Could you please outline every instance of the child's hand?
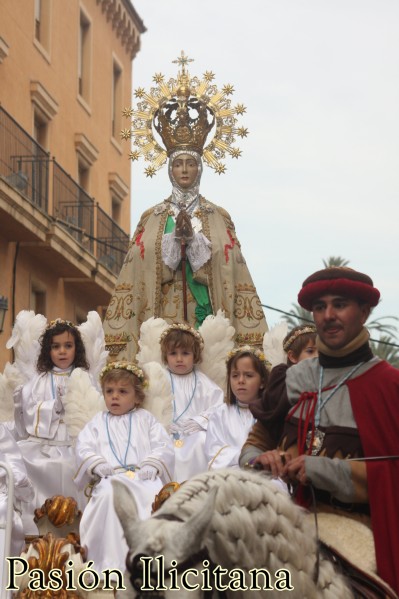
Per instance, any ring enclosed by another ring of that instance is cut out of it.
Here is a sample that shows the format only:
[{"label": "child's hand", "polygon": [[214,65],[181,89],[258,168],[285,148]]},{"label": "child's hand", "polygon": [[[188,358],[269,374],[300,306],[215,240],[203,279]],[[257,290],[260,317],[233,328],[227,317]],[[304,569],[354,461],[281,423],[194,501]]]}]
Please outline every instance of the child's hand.
[{"label": "child's hand", "polygon": [[143,480],[147,480],[154,481],[158,473],[158,471],[155,467],[147,465],[145,466],[144,466],[138,471],[138,475],[139,479]]},{"label": "child's hand", "polygon": [[200,424],[194,420],[189,418],[185,419],[183,419],[180,424],[183,434],[188,435],[192,434],[199,431],[204,430]]},{"label": "child's hand", "polygon": [[62,412],[63,408],[62,395],[58,393],[57,392],[57,398],[56,396],[54,407],[55,407],[55,411],[58,415],[59,414]]},{"label": "child's hand", "polygon": [[108,463],[107,462],[103,462],[94,467],[92,472],[101,478],[105,478],[114,474],[114,470],[112,466]]},{"label": "child's hand", "polygon": [[177,434],[182,433],[182,429],[179,424],[180,423],[171,423],[168,428],[170,434]]}]

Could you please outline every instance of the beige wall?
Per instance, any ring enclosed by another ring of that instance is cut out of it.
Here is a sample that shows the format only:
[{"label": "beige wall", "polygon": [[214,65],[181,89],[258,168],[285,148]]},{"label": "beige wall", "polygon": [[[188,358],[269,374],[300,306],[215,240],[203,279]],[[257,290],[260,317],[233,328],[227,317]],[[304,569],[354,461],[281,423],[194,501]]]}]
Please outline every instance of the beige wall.
[{"label": "beige wall", "polygon": [[[140,45],[140,36],[146,29],[128,0],[115,0],[109,4],[106,0],[41,0],[43,11],[42,31],[49,31],[40,44],[35,37],[35,0],[0,0],[0,104],[30,136],[34,136],[34,110],[48,123],[44,150],[78,183],[78,156],[90,162],[87,192],[108,215],[112,216],[112,193],[121,201],[118,223],[128,234],[130,227],[130,177],[129,144],[120,140],[119,133],[112,137],[113,66],[115,61],[121,72],[121,81],[119,114],[123,107],[131,105],[132,61]],[[4,331],[0,336],[0,372],[10,354],[3,347],[11,331],[12,315],[23,309],[32,309],[32,288],[43,288],[45,292],[46,317],[50,318],[61,317],[79,321],[90,309],[99,309],[107,303],[117,277],[58,225],[52,217],[51,192],[47,215],[28,204],[28,199],[8,185],[4,173],[0,186],[0,293],[9,299]],[[79,95],[78,76],[80,21],[81,12],[90,26],[89,63],[90,85],[84,98]],[[13,274],[15,249],[18,242],[18,252],[15,281]]]},{"label": "beige wall", "polygon": [[[48,131],[48,142],[46,148],[73,178],[78,179],[78,163],[75,145],[75,134],[82,132],[98,152],[98,157],[93,164],[90,174],[89,195],[93,196],[108,213],[111,209],[108,174],[116,172],[125,184],[130,188],[130,163],[128,159],[129,145],[111,137],[111,117],[113,60],[117,61],[122,71],[122,108],[131,104],[131,51],[127,52],[96,0],[48,1],[51,26],[48,53],[34,38],[34,0],[2,0],[0,4],[1,35],[9,47],[9,55],[0,66],[0,102],[28,133],[33,134],[33,106],[30,89],[31,82],[40,82],[57,107],[57,113],[51,120]],[[81,10],[91,23],[91,83],[88,102],[81,101],[78,92],[78,44]],[[120,222],[125,229],[130,220],[130,203],[128,195],[122,203]]]}]

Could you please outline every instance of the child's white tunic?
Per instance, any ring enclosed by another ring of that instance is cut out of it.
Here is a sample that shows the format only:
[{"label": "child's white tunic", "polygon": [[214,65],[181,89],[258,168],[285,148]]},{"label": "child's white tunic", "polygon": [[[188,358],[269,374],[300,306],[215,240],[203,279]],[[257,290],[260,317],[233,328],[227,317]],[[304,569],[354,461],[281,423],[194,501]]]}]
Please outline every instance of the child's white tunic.
[{"label": "child's white tunic", "polygon": [[[15,416],[19,432],[24,429],[26,438],[17,442],[23,457],[28,475],[33,485],[35,492],[33,500],[28,504],[24,504],[22,517],[26,534],[37,534],[38,530],[33,521],[35,509],[41,507],[47,498],[57,495],[72,496],[77,500],[80,509],[84,508],[85,502],[83,494],[78,493],[73,480],[75,469],[74,450],[64,422],[64,409],[62,405],[62,398],[65,395],[69,378],[72,368],[65,370],[54,367],[52,372],[39,374],[22,387],[16,400],[16,411]],[[61,397],[59,402],[56,397]]]},{"label": "child's white tunic", "polygon": [[237,467],[242,446],[245,442],[249,432],[255,421],[254,417],[248,408],[244,408],[224,403],[220,406],[211,414],[206,435],[205,450],[209,470],[231,467]]},{"label": "child's white tunic", "polygon": [[[118,416],[105,412],[100,412],[84,427],[78,436],[76,448],[77,472],[75,482],[81,489],[97,477],[91,473],[97,464],[106,462],[115,468],[115,475],[102,479],[93,488],[92,496],[83,513],[80,525],[81,546],[86,546],[88,551],[88,559],[94,561],[94,569],[98,572],[110,568],[117,568],[124,572],[128,548],[117,516],[113,506],[113,491],[111,480],[116,478],[128,486],[135,498],[140,518],[144,519],[150,516],[152,503],[164,483],[171,481],[174,467],[174,454],[173,447],[167,432],[151,413],[141,408],[137,408],[131,412]],[[157,468],[159,474],[154,481],[140,480],[135,472],[134,478],[130,478],[120,462],[132,468],[148,465]],[[131,418],[131,431],[129,436],[130,420]]]},{"label": "child's white tunic", "polygon": [[[168,371],[171,381],[172,390],[174,397],[174,410],[173,419],[177,427],[182,426],[182,430],[178,432],[179,439],[172,438],[175,450],[175,470],[174,481],[181,482],[187,480],[193,476],[207,470],[207,460],[204,449],[206,434],[209,418],[214,409],[223,403],[224,397],[223,390],[201,371],[196,370],[184,375],[176,375]],[[196,422],[201,426],[201,430],[188,434],[184,433],[182,423],[188,418]]]},{"label": "child's white tunic", "polygon": [[[20,451],[15,440],[10,432],[2,422],[0,425],[0,461],[5,463],[10,466],[14,479],[14,504],[13,521],[8,524],[12,526],[11,543],[11,556],[19,556],[23,547],[25,539],[21,517],[16,509],[20,510],[22,503],[32,499],[34,492],[28,477]],[[8,488],[5,470],[0,470],[0,524],[3,529],[6,522],[8,499]],[[1,564],[0,578],[2,571],[2,562]]]}]

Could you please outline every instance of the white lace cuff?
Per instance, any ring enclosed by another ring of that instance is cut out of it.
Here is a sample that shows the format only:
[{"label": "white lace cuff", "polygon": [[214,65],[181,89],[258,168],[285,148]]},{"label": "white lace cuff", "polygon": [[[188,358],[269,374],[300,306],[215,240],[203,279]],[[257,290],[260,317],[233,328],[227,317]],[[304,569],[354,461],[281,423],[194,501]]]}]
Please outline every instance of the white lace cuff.
[{"label": "white lace cuff", "polygon": [[202,232],[195,234],[192,240],[188,246],[186,252],[193,272],[195,272],[205,264],[210,259],[211,255],[211,243],[205,236]]},{"label": "white lace cuff", "polygon": [[174,232],[164,234],[162,240],[162,258],[163,262],[173,270],[176,270],[181,260],[181,248],[180,241],[175,238]]},{"label": "white lace cuff", "polygon": [[[202,232],[198,233],[195,233],[193,238],[187,246],[186,254],[194,273],[205,264],[211,258],[211,243]],[[173,270],[177,269],[181,260],[181,245],[180,240],[176,239],[174,232],[164,234],[162,240],[162,256],[163,262]]]}]

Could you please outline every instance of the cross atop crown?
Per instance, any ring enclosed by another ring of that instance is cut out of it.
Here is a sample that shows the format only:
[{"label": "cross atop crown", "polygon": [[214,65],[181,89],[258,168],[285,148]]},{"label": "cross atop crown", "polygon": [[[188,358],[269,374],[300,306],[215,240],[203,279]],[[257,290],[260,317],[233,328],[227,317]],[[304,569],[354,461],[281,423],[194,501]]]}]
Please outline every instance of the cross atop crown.
[{"label": "cross atop crown", "polygon": [[171,63],[178,64],[182,69],[182,74],[185,75],[186,73],[185,68],[188,64],[189,62],[193,62],[194,60],[185,55],[183,49],[180,56],[175,60]]}]

